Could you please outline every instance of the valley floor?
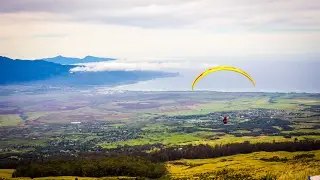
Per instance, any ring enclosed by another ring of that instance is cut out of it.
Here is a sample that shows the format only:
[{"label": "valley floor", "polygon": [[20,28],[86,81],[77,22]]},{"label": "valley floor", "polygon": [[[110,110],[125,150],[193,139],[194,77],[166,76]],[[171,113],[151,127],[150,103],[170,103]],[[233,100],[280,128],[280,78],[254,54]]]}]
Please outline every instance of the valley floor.
[{"label": "valley floor", "polygon": [[[74,155],[78,153],[99,152],[114,152],[118,153],[126,150],[149,153],[155,150],[181,146],[205,144],[212,146],[235,143],[242,143],[248,141],[253,144],[261,143],[296,142],[311,140],[320,140],[320,94],[278,93],[232,93],[210,92],[127,92],[111,94],[94,94],[90,92],[79,92],[75,91],[67,92],[33,92],[23,91],[16,93],[12,90],[12,95],[0,95],[0,161],[1,167],[6,169],[0,169],[0,177],[11,179],[13,170],[7,168],[8,163],[18,163],[18,159],[22,157],[26,160],[34,155],[40,157],[46,157],[54,155]],[[260,179],[266,176],[275,177],[280,180],[304,180],[309,176],[320,175],[320,150],[307,152],[258,152],[247,154],[241,154],[211,159],[197,159],[170,161],[165,163],[169,174],[165,178],[172,179],[186,179],[190,178],[207,179],[218,176],[224,179]],[[34,178],[39,179],[75,179],[75,177],[53,177],[51,178]],[[314,154],[314,157],[295,158],[298,154]],[[221,122],[223,116],[230,116],[227,126]],[[81,178],[77,179],[106,179],[110,178]]]}]

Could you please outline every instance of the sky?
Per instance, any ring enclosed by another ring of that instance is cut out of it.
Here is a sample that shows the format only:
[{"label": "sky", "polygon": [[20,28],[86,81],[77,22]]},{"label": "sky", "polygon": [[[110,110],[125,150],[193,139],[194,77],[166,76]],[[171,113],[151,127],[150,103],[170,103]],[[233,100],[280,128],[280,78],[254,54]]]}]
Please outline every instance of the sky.
[{"label": "sky", "polygon": [[[190,89],[190,82],[202,71],[212,66],[219,65],[236,65],[246,71],[256,79],[257,86],[255,90],[264,91],[296,91],[303,90],[320,92],[320,86],[317,79],[320,75],[318,71],[320,64],[320,5],[319,0],[0,0],[0,55],[13,58],[28,59],[36,59],[61,55],[68,57],[77,57],[82,58],[88,55],[117,58],[115,62],[87,64],[83,67],[73,69],[72,71],[138,70],[159,70],[179,72],[180,77],[139,83],[129,87],[139,89],[152,87],[160,89]],[[250,83],[243,77],[234,75],[221,73],[214,78],[206,79],[199,83],[200,88],[211,88],[215,90],[235,89],[252,90]]]},{"label": "sky", "polygon": [[0,0],[0,54],[14,58],[33,59],[60,55],[76,57],[83,57],[87,55],[132,59],[179,58],[226,56],[230,55],[235,56],[293,54],[316,54],[320,52],[320,5],[319,0],[187,0]]}]

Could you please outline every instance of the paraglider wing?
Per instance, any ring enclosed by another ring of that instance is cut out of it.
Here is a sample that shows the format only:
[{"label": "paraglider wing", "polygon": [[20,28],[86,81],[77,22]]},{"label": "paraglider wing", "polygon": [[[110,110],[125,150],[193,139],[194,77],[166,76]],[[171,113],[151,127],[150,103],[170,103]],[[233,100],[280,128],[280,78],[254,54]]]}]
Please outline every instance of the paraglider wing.
[{"label": "paraglider wing", "polygon": [[239,73],[243,75],[249,79],[255,87],[255,83],[252,77],[248,74],[242,70],[241,69],[230,66],[217,66],[219,67],[211,68],[201,73],[193,82],[192,86],[192,90],[193,90],[196,83],[205,76],[213,72],[225,70],[227,71],[231,71]]}]

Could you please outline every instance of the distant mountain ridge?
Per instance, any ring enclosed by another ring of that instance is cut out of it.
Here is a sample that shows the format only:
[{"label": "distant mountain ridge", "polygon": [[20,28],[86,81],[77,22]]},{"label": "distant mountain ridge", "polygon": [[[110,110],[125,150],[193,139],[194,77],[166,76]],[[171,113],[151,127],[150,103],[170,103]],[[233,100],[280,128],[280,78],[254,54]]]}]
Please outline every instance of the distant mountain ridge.
[{"label": "distant mountain ridge", "polygon": [[[7,57],[0,56],[0,85],[5,85],[27,83],[45,84],[48,85],[52,84],[59,85],[112,85],[132,83],[136,82],[141,81],[149,80],[157,78],[172,77],[178,75],[175,73],[170,73],[158,71],[114,71],[92,72],[78,72],[70,73],[70,70],[78,65],[64,65],[57,63],[50,62],[43,60],[14,60]],[[96,57],[88,56],[84,59],[88,60],[85,62],[96,60]],[[78,61],[78,58],[68,58],[71,59],[76,59],[73,61]]]},{"label": "distant mountain ridge", "polygon": [[55,64],[57,63],[48,62],[41,60],[34,61],[24,60],[14,60],[6,57],[0,56],[0,84],[8,84],[24,82],[46,79],[52,77],[59,75],[68,74],[70,69],[77,66]]},{"label": "distant mountain ridge", "polygon": [[81,58],[65,57],[60,55],[55,57],[50,58],[46,58],[38,59],[36,60],[42,60],[59,64],[66,65],[76,64],[81,63],[86,63],[97,62],[112,61],[117,59],[111,58],[98,57],[92,56],[87,56],[83,58]]}]

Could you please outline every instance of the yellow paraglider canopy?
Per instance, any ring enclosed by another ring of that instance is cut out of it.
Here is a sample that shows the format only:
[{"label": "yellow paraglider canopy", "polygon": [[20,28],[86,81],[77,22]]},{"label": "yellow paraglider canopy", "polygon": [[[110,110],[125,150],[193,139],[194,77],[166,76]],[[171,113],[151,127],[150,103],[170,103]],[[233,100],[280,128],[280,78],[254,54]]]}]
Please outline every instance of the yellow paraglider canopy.
[{"label": "yellow paraglider canopy", "polygon": [[225,70],[227,71],[231,71],[239,73],[243,75],[249,79],[255,87],[255,83],[252,77],[248,74],[242,70],[231,66],[219,66],[217,67],[211,68],[201,73],[193,82],[192,86],[192,90],[193,90],[195,85],[200,79],[209,74],[213,72]]}]

